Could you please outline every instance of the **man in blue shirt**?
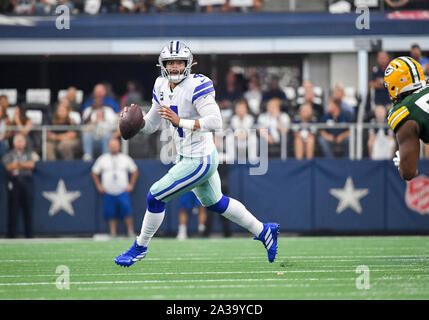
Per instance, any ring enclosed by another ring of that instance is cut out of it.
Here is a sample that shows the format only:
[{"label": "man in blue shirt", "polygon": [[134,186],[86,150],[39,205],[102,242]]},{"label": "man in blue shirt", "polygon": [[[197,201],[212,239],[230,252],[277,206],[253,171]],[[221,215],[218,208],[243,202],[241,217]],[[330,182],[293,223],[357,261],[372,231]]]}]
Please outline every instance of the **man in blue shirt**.
[{"label": "man in blue shirt", "polygon": [[112,98],[107,96],[106,93],[106,89],[104,85],[100,83],[95,85],[93,92],[93,97],[87,99],[82,106],[82,113],[87,107],[92,105],[95,98],[101,98],[102,100],[103,105],[107,105],[111,107],[112,107],[115,112],[119,112],[120,108],[116,101]]},{"label": "man in blue shirt", "polygon": [[384,86],[384,76],[385,70],[390,62],[390,58],[388,54],[384,51],[380,51],[377,55],[377,66],[373,67],[371,75],[371,80],[369,83],[370,88],[374,88],[375,92],[374,100],[375,106],[380,104],[386,106],[390,104],[390,99],[388,94]]},{"label": "man in blue shirt", "polygon": [[424,71],[425,75],[429,75],[429,60],[428,58],[423,56],[421,50],[420,46],[417,44],[413,44],[411,48],[410,54],[412,58],[413,58],[418,62],[419,62],[422,67]]},{"label": "man in blue shirt", "polygon": [[322,121],[333,128],[330,128],[321,130],[318,140],[322,150],[324,156],[330,158],[334,158],[334,147],[337,147],[341,149],[341,153],[346,157],[348,156],[349,146],[349,141],[348,137],[350,132],[348,128],[335,128],[337,123],[351,123],[351,118],[349,114],[342,111],[341,107],[335,100],[330,100],[328,108],[328,113],[322,117]]}]

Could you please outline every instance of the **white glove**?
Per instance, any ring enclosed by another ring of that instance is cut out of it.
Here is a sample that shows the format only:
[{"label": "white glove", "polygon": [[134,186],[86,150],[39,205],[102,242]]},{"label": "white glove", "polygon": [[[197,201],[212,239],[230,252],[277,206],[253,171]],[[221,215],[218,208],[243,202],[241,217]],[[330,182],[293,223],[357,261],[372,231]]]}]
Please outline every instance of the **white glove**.
[{"label": "white glove", "polygon": [[397,150],[395,154],[397,155],[393,158],[394,165],[399,168],[400,160],[399,150],[398,152]]}]

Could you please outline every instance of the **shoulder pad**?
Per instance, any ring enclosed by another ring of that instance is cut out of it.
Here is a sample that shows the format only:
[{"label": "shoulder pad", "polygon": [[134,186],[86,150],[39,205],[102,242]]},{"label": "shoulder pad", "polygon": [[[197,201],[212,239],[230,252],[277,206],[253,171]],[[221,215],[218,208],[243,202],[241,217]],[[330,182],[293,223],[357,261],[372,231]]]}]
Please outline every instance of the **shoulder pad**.
[{"label": "shoulder pad", "polygon": [[393,108],[388,117],[388,124],[391,128],[394,132],[396,127],[397,129],[398,124],[402,122],[410,113],[407,107],[406,106],[402,106],[398,108]]},{"label": "shoulder pad", "polygon": [[215,90],[214,88],[213,81],[209,78],[203,75],[199,74],[193,74],[195,75],[191,75],[193,81],[193,85],[192,102],[193,102],[200,97],[205,95],[211,93],[213,94]]}]

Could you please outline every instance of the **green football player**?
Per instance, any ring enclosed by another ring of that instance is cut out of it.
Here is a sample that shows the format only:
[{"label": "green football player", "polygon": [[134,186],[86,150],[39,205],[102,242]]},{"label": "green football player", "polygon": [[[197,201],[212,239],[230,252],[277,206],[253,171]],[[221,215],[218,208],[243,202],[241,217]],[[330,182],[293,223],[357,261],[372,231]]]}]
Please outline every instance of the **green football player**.
[{"label": "green football player", "polygon": [[429,143],[429,87],[426,82],[423,69],[417,61],[410,57],[402,56],[391,61],[385,71],[384,80],[386,88],[394,105],[388,116],[388,124],[395,133],[399,148],[393,161],[398,168],[401,176],[404,180],[410,180],[417,176],[418,171],[417,167],[420,151],[420,139],[425,143]]}]

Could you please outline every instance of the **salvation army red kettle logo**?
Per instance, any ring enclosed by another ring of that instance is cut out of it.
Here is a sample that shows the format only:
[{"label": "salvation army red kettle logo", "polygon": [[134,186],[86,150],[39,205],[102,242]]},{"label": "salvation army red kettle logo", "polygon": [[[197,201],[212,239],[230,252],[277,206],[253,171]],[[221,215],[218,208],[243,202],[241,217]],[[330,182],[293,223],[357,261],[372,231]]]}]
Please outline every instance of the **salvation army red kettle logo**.
[{"label": "salvation army red kettle logo", "polygon": [[405,199],[406,203],[409,208],[418,212],[423,215],[424,214],[429,214],[429,178],[424,175],[420,175],[408,182],[405,195]]}]

